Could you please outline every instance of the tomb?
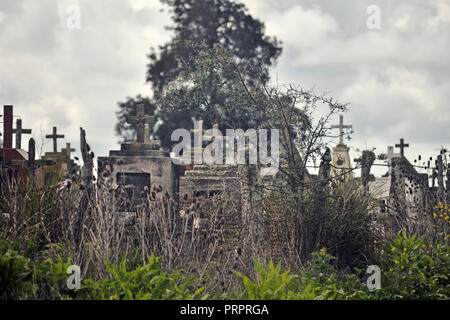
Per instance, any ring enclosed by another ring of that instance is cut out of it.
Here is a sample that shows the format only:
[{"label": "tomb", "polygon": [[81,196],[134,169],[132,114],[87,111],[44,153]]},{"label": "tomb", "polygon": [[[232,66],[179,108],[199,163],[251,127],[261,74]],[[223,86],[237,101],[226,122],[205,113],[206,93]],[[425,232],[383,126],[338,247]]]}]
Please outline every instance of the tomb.
[{"label": "tomb", "polygon": [[[198,164],[181,166],[179,181],[179,190],[180,199],[199,197],[210,197],[225,191],[232,193],[239,193],[239,184],[237,172],[238,170],[238,165],[220,164],[212,164],[210,165]],[[191,150],[191,155],[193,160],[201,160],[203,152],[203,133],[207,130],[203,130],[203,121],[196,121],[196,127],[190,132],[194,134],[194,146]],[[220,128],[216,123],[212,128],[217,130]],[[204,136],[212,141],[214,137],[210,136]],[[225,142],[227,137],[223,137]]]},{"label": "tomb", "polygon": [[138,104],[136,108],[136,116],[127,116],[127,122],[136,126],[137,137],[135,142],[131,143],[122,143],[120,150],[111,150],[108,157],[98,157],[98,166],[99,178],[103,181],[109,180],[113,185],[124,187],[128,196],[138,196],[143,192],[150,190],[153,185],[159,186],[170,195],[174,194],[176,186],[175,181],[175,172],[169,152],[161,150],[161,144],[159,140],[151,140],[149,137],[150,131],[146,126],[154,123],[154,116],[144,115],[144,104]]}]

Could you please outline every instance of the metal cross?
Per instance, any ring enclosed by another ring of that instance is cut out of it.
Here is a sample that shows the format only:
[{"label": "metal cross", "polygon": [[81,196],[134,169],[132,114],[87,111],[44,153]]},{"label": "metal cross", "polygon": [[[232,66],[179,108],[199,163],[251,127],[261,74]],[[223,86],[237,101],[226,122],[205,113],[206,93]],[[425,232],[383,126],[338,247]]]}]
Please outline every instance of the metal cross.
[{"label": "metal cross", "polygon": [[136,109],[136,115],[134,116],[126,116],[126,122],[130,124],[135,124],[136,126],[137,139],[137,143],[144,143],[149,140],[145,138],[146,131],[145,128],[145,124],[152,124],[156,121],[154,116],[145,115],[144,104],[140,103],[142,104],[137,104]]},{"label": "metal cross", "polygon": [[54,125],[53,130],[53,134],[49,135],[46,135],[46,138],[49,139],[53,139],[53,152],[58,152],[57,149],[57,139],[62,138],[64,138],[64,135],[59,134],[59,136],[57,133],[57,129]]},{"label": "metal cross", "polygon": [[403,158],[404,156],[404,149],[410,146],[409,145],[407,142],[405,145],[404,140],[402,137],[400,140],[400,144],[396,144],[395,146],[396,148],[400,148],[400,153]]},{"label": "metal cross", "polygon": [[352,127],[352,125],[344,125],[343,116],[344,115],[340,115],[340,121],[339,125],[333,125],[332,124],[331,129],[339,129],[339,134],[340,140],[339,144],[343,145],[344,143],[343,144],[344,129],[351,129]]},{"label": "metal cross", "polygon": [[22,134],[30,134],[32,133],[32,129],[23,129],[22,126],[22,121],[21,119],[17,119],[16,122],[16,129],[13,129],[13,132],[16,136],[16,149],[21,149],[21,140]]}]

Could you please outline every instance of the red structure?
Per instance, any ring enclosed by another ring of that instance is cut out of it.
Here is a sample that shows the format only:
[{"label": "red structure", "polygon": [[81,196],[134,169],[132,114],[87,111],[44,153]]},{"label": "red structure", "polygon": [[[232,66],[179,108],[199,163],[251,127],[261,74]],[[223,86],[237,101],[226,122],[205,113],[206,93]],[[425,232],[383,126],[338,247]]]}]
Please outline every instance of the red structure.
[{"label": "red structure", "polygon": [[25,161],[28,160],[28,153],[21,149],[16,149],[12,148],[13,122],[13,105],[5,105],[3,115],[3,135],[4,139],[3,144],[3,148],[0,149],[0,160],[3,166],[11,168],[13,171],[17,171],[20,177],[27,177],[28,171],[25,167],[18,165],[10,165],[13,160]]}]

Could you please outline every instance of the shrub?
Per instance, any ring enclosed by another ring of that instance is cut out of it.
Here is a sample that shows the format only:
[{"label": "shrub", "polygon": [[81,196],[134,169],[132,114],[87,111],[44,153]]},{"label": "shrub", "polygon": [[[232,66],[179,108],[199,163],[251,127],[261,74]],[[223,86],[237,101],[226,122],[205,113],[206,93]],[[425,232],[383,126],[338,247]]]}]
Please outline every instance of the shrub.
[{"label": "shrub", "polygon": [[244,290],[243,299],[257,300],[296,300],[351,299],[369,299],[370,295],[364,284],[356,274],[348,275],[342,274],[333,267],[330,262],[335,259],[323,249],[313,254],[313,258],[306,269],[293,276],[289,271],[281,273],[281,264],[279,263],[275,266],[271,260],[266,268],[255,260],[254,263],[258,281],[254,281],[238,272],[235,272],[243,281]]},{"label": "shrub", "polygon": [[0,242],[0,286],[2,289],[0,299],[60,299],[65,292],[67,275],[66,272],[67,268],[70,264],[69,261],[64,262],[60,256],[56,262],[48,259],[42,262],[32,260],[24,256],[22,252],[11,249],[10,245],[5,242]]},{"label": "shrub", "polygon": [[407,237],[405,233],[400,233],[397,238],[391,242],[382,265],[385,272],[381,292],[382,297],[388,299],[448,299],[450,295],[450,283],[448,273],[450,264],[449,253],[449,248],[445,239],[432,243],[428,243],[422,238],[415,235]]},{"label": "shrub", "polygon": [[190,300],[207,297],[201,295],[205,287],[201,287],[195,290],[196,280],[191,278],[182,276],[180,270],[176,270],[169,274],[162,272],[159,263],[160,258],[151,255],[147,264],[143,266],[139,266],[135,269],[130,271],[126,271],[126,261],[124,258],[118,267],[108,262],[107,269],[113,278],[102,279],[97,281],[88,279],[83,281],[82,287],[75,297],[80,299],[123,300],[148,300],[161,299]]}]

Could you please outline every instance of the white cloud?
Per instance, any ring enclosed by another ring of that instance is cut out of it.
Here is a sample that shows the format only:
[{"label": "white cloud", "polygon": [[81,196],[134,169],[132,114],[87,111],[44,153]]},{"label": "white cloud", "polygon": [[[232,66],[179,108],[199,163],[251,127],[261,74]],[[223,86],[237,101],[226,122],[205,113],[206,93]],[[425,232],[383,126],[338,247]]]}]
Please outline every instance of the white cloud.
[{"label": "white cloud", "polygon": [[[309,0],[295,1],[246,0],[250,14],[264,22],[267,34],[283,39],[283,52],[275,72],[280,83],[294,82],[308,88],[315,86],[319,92],[328,91],[342,102],[351,102],[351,111],[346,117],[355,127],[352,143],[355,147],[376,146],[380,152],[403,136],[412,144],[407,154],[432,152],[434,148],[450,141],[450,130],[448,124],[450,117],[450,62],[447,55],[450,50],[450,0],[430,1],[417,0],[379,1],[382,11],[382,29],[378,31],[367,30],[365,22],[367,17],[366,8],[372,1],[355,0],[315,1]],[[79,142],[79,126],[86,128],[88,139],[97,155],[106,155],[110,149],[117,148],[114,126],[116,121],[117,102],[139,93],[150,95],[150,88],[145,83],[147,55],[151,46],[156,47],[170,39],[170,33],[163,27],[172,23],[167,12],[160,12],[162,6],[158,0],[86,1],[64,0],[56,2],[51,0],[1,0],[0,5],[0,87],[1,104],[15,104],[15,113],[21,115],[26,127],[31,127],[37,136],[42,126],[45,135],[55,125],[75,147]],[[67,5],[79,4],[81,9],[81,29],[71,31],[66,28]]]},{"label": "white cloud", "polygon": [[157,8],[157,9],[161,8],[161,2],[158,0],[128,0],[128,2],[131,8],[135,11],[139,11],[145,9],[153,9]]}]

